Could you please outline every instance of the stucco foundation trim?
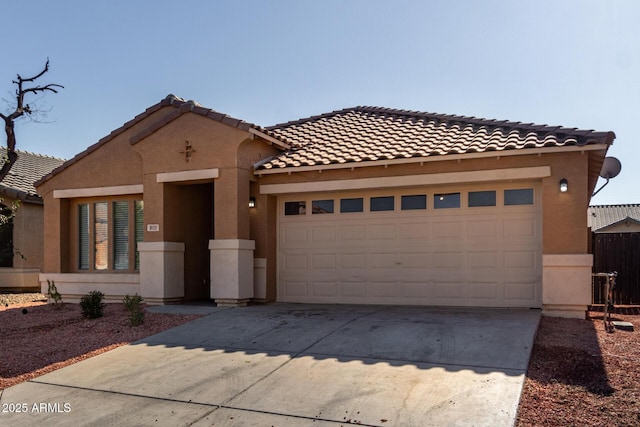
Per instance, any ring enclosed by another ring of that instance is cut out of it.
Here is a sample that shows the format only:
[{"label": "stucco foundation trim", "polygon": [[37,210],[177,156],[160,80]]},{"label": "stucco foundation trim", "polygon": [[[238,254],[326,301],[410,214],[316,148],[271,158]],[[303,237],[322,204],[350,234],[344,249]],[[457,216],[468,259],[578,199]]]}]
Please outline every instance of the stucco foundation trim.
[{"label": "stucco foundation trim", "polygon": [[547,166],[539,166],[535,167],[513,168],[487,170],[415,175],[339,180],[260,185],[260,194],[280,194],[348,190],[373,189],[446,184],[478,182],[489,182],[522,179],[538,179],[551,176],[551,168]]},{"label": "stucco foundation trim", "polygon": [[53,197],[57,199],[71,198],[90,197],[113,196],[118,195],[143,194],[143,184],[136,184],[134,185],[111,186],[103,187],[69,189],[53,190]]},{"label": "stucco foundation trim", "polygon": [[95,274],[83,273],[40,273],[39,278],[41,292],[46,295],[48,290],[48,280],[55,282],[55,286],[62,295],[63,301],[72,302],[78,300],[83,296],[94,290],[97,290],[104,293],[106,302],[121,302],[123,297],[128,294],[131,295],[140,294],[140,278],[138,274],[105,274],[99,273]]},{"label": "stucco foundation trim", "polygon": [[543,254],[542,259],[543,281],[542,297],[543,315],[558,317],[584,318],[588,306],[591,302],[591,272],[593,260],[593,256],[589,254]]},{"label": "stucco foundation trim", "polygon": [[219,168],[214,168],[212,169],[207,169],[184,171],[175,172],[159,173],[156,176],[156,183],[180,182],[217,179],[219,176]]}]

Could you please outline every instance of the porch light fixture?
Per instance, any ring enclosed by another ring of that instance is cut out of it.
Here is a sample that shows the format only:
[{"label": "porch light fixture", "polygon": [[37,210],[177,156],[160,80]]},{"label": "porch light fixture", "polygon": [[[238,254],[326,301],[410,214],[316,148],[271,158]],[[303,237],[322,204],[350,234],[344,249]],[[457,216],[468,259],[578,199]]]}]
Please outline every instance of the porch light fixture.
[{"label": "porch light fixture", "polygon": [[250,197],[249,202],[249,208],[255,208],[255,204],[256,200],[255,197]]},{"label": "porch light fixture", "polygon": [[562,178],[559,183],[559,188],[561,193],[562,192],[563,193],[568,191],[568,181],[564,178]]}]

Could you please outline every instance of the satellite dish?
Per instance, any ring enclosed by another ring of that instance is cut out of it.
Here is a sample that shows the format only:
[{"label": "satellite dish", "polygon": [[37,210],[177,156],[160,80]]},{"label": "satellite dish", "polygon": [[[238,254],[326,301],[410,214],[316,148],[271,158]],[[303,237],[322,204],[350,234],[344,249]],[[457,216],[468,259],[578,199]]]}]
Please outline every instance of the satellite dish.
[{"label": "satellite dish", "polygon": [[614,178],[620,173],[621,169],[621,162],[617,158],[613,157],[605,157],[600,174],[600,177],[607,179]]},{"label": "satellite dish", "polygon": [[613,157],[606,157],[601,168],[600,177],[606,179],[606,182],[596,191],[591,195],[594,196],[608,184],[610,179],[616,177],[620,173],[621,169],[621,162],[617,158]]}]

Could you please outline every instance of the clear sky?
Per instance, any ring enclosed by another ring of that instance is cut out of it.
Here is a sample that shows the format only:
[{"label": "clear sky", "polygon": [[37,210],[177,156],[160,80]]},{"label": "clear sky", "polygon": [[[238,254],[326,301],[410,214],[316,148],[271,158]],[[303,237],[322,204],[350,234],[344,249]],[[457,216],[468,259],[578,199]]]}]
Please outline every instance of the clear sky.
[{"label": "clear sky", "polygon": [[369,105],[616,132],[617,137],[608,154],[622,160],[622,173],[591,201],[595,204],[640,203],[640,0],[465,0],[329,0],[179,1],[153,0],[67,1],[34,0],[2,2],[0,92],[4,100],[11,100],[16,72],[26,76],[39,72],[48,56],[52,69],[40,82],[63,84],[65,89],[38,99],[37,105],[48,112],[38,123],[22,119],[17,126],[18,148],[69,159],[170,93],[258,125],[265,126],[357,105]]}]

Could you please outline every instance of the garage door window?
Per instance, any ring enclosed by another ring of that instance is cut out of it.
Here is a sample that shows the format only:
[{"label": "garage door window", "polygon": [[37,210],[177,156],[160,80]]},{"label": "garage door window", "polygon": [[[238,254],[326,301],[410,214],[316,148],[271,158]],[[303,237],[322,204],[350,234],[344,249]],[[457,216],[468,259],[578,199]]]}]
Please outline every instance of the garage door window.
[{"label": "garage door window", "polygon": [[372,197],[370,200],[370,211],[374,212],[375,211],[392,211],[395,209],[394,204],[394,196],[386,196],[384,197]]},{"label": "garage door window", "polygon": [[426,195],[404,195],[401,199],[401,210],[423,210],[427,208],[427,199]]},{"label": "garage door window", "polygon": [[445,193],[441,194],[434,194],[434,208],[437,209],[456,208],[460,208],[460,193]]},{"label": "garage door window", "polygon": [[297,201],[295,202],[285,202],[285,215],[304,215],[306,212],[306,202],[304,201]]},{"label": "garage door window", "polygon": [[534,205],[533,188],[527,188],[525,189],[514,189],[504,190],[504,202],[505,206],[516,205]]},{"label": "garage door window", "polygon": [[363,212],[363,198],[348,198],[340,200],[340,212],[342,213],[359,212]]},{"label": "garage door window", "polygon": [[468,193],[468,207],[477,207],[496,206],[496,191],[472,191]]},{"label": "garage door window", "polygon": [[334,213],[334,200],[313,200],[312,203],[312,214],[325,214]]}]

